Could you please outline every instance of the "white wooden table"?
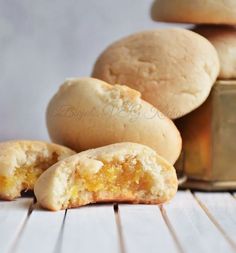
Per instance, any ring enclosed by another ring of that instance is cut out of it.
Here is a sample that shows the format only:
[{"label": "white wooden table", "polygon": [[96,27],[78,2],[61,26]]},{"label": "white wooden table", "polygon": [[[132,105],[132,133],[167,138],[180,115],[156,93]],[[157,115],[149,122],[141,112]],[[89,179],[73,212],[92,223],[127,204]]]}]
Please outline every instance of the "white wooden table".
[{"label": "white wooden table", "polygon": [[0,253],[71,253],[75,252],[82,253],[120,253],[182,253],[186,252],[195,253],[227,253],[236,252],[236,195],[228,192],[220,193],[208,193],[184,191],[179,191],[172,202],[161,207],[156,205],[130,205],[126,204],[112,205],[93,205],[71,210],[55,212],[44,211],[38,208],[31,198],[22,198],[12,202],[0,201]]}]

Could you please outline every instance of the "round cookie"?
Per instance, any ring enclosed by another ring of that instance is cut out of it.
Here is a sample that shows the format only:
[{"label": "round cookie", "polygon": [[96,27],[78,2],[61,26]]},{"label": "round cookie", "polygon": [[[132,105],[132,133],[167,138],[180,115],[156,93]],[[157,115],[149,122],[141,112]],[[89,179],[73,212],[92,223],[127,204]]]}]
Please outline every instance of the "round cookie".
[{"label": "round cookie", "polygon": [[54,142],[65,145],[77,151],[81,151],[119,142],[135,142],[149,146],[166,159],[173,164],[177,159],[180,153],[182,145],[179,132],[172,121],[165,116],[154,107],[148,103],[142,100],[139,92],[123,85],[112,85],[96,79],[90,78],[79,78],[77,79],[69,79],[61,86],[59,90],[51,100],[47,109],[47,124],[49,135]]},{"label": "round cookie", "polygon": [[108,47],[100,56],[97,60],[92,75],[93,77],[98,78],[112,84],[118,83],[127,85],[134,89],[139,90],[142,94],[143,99],[150,103],[172,119],[178,118],[190,112],[201,105],[207,98],[219,72],[219,62],[216,50],[208,40],[194,32],[188,30],[174,28],[176,29],[170,29],[147,31],[135,34],[122,39]]},{"label": "round cookie", "polygon": [[151,13],[152,19],[157,21],[172,22],[181,23],[214,24],[236,24],[236,1],[234,0],[188,0],[156,0],[152,6]]},{"label": "round cookie", "polygon": [[218,79],[235,79],[236,77],[236,29],[235,27],[227,26],[198,26],[193,29],[193,31],[198,33],[205,37],[213,44],[216,49],[217,50],[220,61],[220,73],[218,77]]},{"label": "round cookie", "polygon": [[175,170],[173,166],[161,157],[153,150],[146,146],[134,143],[118,143],[94,149],[85,151],[65,159],[53,166],[42,175],[37,182],[34,189],[37,200],[42,207],[55,211],[68,208],[77,207],[98,202],[129,202],[134,203],[157,204],[163,203],[170,200],[175,194],[178,186],[178,182]]},{"label": "round cookie", "polygon": [[42,141],[20,140],[16,140],[12,141],[4,142],[0,143],[0,199],[11,200],[16,198],[20,196],[22,191],[33,190],[35,182],[42,173],[52,165],[56,163],[56,162],[76,153],[70,149],[66,147],[51,143],[47,143]]}]

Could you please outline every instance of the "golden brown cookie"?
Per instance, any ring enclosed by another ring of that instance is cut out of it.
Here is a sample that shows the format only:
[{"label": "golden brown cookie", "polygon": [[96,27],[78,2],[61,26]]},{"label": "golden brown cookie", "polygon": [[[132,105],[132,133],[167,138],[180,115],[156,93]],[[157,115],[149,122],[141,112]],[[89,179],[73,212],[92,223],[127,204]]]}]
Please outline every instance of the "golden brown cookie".
[{"label": "golden brown cookie", "polygon": [[215,81],[219,73],[219,60],[216,50],[208,40],[194,32],[188,30],[175,28],[177,29],[171,29],[157,30],[141,32],[122,39],[114,43],[105,50],[96,61],[92,75],[111,84],[124,84],[141,92],[143,99],[150,103],[170,118],[175,119],[187,114],[197,108],[206,100]]},{"label": "golden brown cookie", "polygon": [[205,26],[201,25],[203,26],[198,26],[193,29],[193,31],[198,33],[205,37],[206,38],[213,44],[216,49],[217,50],[220,61],[220,73],[218,77],[218,79],[236,79],[236,29],[235,27],[227,26]]},{"label": "golden brown cookie", "polygon": [[177,159],[180,153],[182,145],[180,134],[171,120],[170,120],[154,107],[141,99],[140,93],[126,86],[116,85],[112,85],[96,79],[90,78],[77,78],[67,80],[61,87],[51,100],[47,109],[47,125],[50,137],[55,142],[69,147],[78,152],[85,150],[119,142],[134,142],[143,144],[151,147],[167,160],[173,164]]},{"label": "golden brown cookie", "polygon": [[99,148],[85,151],[70,157],[54,165],[41,175],[36,183],[34,191],[38,202],[45,208],[52,210],[57,210],[82,206],[90,203],[103,202],[124,202],[154,204],[159,204],[170,200],[176,193],[178,184],[175,170],[173,166],[162,158],[153,150],[146,146],[134,143],[119,143]]},{"label": "golden brown cookie", "polygon": [[5,142],[0,143],[0,199],[11,200],[21,195],[21,191],[33,190],[35,182],[40,175],[49,167],[58,161],[71,155],[75,154],[75,152],[65,147],[56,144],[48,143],[42,141],[20,140],[11,141]]},{"label": "golden brown cookie", "polygon": [[205,24],[236,24],[236,0],[155,0],[152,7],[151,12],[152,19],[158,21],[182,23]]}]

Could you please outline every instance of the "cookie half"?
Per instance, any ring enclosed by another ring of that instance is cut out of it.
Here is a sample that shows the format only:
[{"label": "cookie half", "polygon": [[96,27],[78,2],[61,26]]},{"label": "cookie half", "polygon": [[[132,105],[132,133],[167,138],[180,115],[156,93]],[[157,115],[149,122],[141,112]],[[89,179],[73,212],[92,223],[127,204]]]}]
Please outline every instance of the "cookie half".
[{"label": "cookie half", "polygon": [[22,191],[33,190],[35,182],[42,173],[52,165],[60,160],[72,155],[76,153],[70,149],[56,144],[48,143],[40,141],[21,140],[17,140],[13,141],[4,142],[0,143],[0,199],[12,200],[20,196]]},{"label": "cookie half", "polygon": [[90,203],[103,202],[126,202],[135,203],[158,204],[163,203],[171,199],[175,194],[177,190],[177,179],[175,170],[173,166],[161,157],[153,150],[146,146],[134,143],[118,143],[103,147],[82,152],[66,159],[54,165],[41,175],[35,186],[35,194],[38,201],[43,207],[52,210],[58,210],[62,209],[82,206]]}]

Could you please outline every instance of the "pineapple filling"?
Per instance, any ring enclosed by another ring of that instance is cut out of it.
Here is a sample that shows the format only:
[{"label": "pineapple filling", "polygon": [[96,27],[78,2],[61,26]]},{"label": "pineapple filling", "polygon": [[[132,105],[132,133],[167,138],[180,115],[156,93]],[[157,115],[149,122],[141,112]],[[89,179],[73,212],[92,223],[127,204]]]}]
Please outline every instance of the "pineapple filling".
[{"label": "pineapple filling", "polygon": [[18,185],[19,185],[19,187],[27,190],[32,189],[33,189],[35,183],[39,176],[42,174],[43,170],[44,169],[31,167],[29,166],[30,167],[25,167],[17,168],[15,171],[14,175],[10,177],[0,176],[0,186],[1,190],[10,190]]},{"label": "pineapple filling", "polygon": [[50,158],[46,159],[42,157],[37,158],[33,165],[29,165],[20,167],[15,169],[14,174],[13,176],[8,177],[4,176],[0,176],[0,191],[9,191],[17,187],[18,190],[33,190],[34,186],[35,183],[38,178],[43,172],[45,170],[55,163],[56,163],[58,159],[58,155],[54,152]]},{"label": "pineapple filling", "polygon": [[111,163],[102,162],[105,164],[97,173],[93,174],[86,172],[81,173],[79,169],[75,173],[72,185],[69,190],[70,201],[76,200],[80,197],[78,193],[86,191],[92,192],[96,199],[96,194],[101,192],[105,192],[111,194],[111,196],[116,196],[123,195],[132,197],[138,192],[142,191],[142,192],[147,194],[151,192],[151,189],[154,184],[153,179],[149,172],[145,171],[141,163],[133,158],[129,158],[124,162],[114,161]]}]

